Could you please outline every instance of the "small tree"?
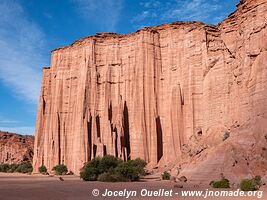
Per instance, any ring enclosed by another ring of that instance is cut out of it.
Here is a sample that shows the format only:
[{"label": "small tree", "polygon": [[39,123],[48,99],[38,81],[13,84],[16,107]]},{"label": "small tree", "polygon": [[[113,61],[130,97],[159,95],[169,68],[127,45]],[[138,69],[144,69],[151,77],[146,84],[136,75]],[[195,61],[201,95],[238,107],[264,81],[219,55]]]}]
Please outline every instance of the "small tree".
[{"label": "small tree", "polygon": [[47,168],[43,165],[39,167],[39,172],[42,174],[46,174],[47,172]]},{"label": "small tree", "polygon": [[119,160],[113,156],[109,155],[104,156],[101,160],[100,160],[98,168],[100,174],[106,172],[107,172],[114,169],[118,166]]},{"label": "small tree", "polygon": [[133,162],[128,161],[126,162],[121,162],[116,169],[116,172],[121,175],[127,179],[131,181],[138,181],[140,177],[139,169],[135,166],[134,167]]},{"label": "small tree", "polygon": [[210,184],[213,188],[230,188],[230,181],[228,179],[224,178],[220,179],[222,180],[215,181],[211,181]]},{"label": "small tree", "polygon": [[94,167],[89,165],[88,163],[81,171],[80,174],[80,178],[81,178],[85,181],[96,181],[98,179],[99,171],[95,168]]},{"label": "small tree", "polygon": [[145,167],[147,165],[146,161],[143,160],[139,158],[138,158],[134,160],[130,160],[127,162],[131,163],[129,164],[137,168],[137,170],[140,176],[141,174],[142,176],[146,174]]},{"label": "small tree", "polygon": [[80,178],[81,178],[85,181],[96,181],[98,177],[98,176],[100,173],[99,167],[101,159],[102,158],[97,157],[93,159],[85,164],[83,168],[81,169],[80,174]]},{"label": "small tree", "polygon": [[52,170],[55,171],[56,175],[63,175],[67,173],[68,171],[67,166],[63,164],[58,164],[60,165],[56,165],[55,168],[54,166]]},{"label": "small tree", "polygon": [[170,173],[166,171],[165,171],[161,174],[162,180],[170,180]]},{"label": "small tree", "polygon": [[261,177],[259,176],[257,176],[252,179],[245,179],[241,181],[240,185],[240,189],[243,191],[253,191],[258,190],[261,185]]},{"label": "small tree", "polygon": [[95,158],[89,162],[84,165],[80,172],[80,176],[83,180],[88,181],[95,181],[97,180],[105,182],[115,182],[122,181],[120,182],[131,181],[135,181],[139,180],[140,176],[141,175],[145,174],[145,172],[144,168],[146,164],[146,162],[140,159],[130,160],[125,162],[121,160],[116,158],[113,156],[108,155],[101,158]]}]

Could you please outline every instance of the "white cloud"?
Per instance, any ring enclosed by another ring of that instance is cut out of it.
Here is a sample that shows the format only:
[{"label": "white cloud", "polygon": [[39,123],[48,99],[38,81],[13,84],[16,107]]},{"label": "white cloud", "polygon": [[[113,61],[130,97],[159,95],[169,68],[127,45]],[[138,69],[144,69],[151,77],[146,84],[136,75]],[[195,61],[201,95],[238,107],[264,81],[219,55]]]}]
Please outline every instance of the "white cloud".
[{"label": "white cloud", "polygon": [[[222,12],[224,1],[212,0],[208,1],[204,0],[169,0],[158,2],[160,1],[149,1],[145,1],[140,3],[142,11],[132,18],[132,22],[137,28],[141,24],[146,24],[147,26],[151,25],[155,25],[168,22],[169,21],[202,21],[208,23],[215,23],[219,22],[222,18]],[[219,17],[214,17],[215,13],[221,16]]]},{"label": "white cloud", "polygon": [[192,0],[190,1],[186,1],[180,2],[178,7],[175,7],[168,12],[165,12],[162,16],[163,19],[172,19],[176,18],[185,20],[189,20],[204,21],[211,17],[211,14],[215,11],[219,10],[222,7],[217,2],[213,0],[209,1],[201,0]]},{"label": "white cloud", "polygon": [[141,2],[140,5],[146,8],[157,7],[161,5],[161,2],[154,0],[148,0],[150,1]]},{"label": "white cloud", "polygon": [[15,124],[20,123],[18,121],[14,120],[0,120],[0,125],[1,125],[5,124],[3,125],[8,124]]},{"label": "white cloud", "polygon": [[24,134],[33,135],[35,130],[35,127],[21,126],[23,127],[0,127],[0,131],[14,133],[20,134]]},{"label": "white cloud", "polygon": [[120,16],[121,11],[123,6],[124,0],[71,0],[73,1],[77,9],[77,11],[83,18],[87,20],[91,20],[92,22],[96,21],[101,28],[106,31],[116,31],[116,27],[118,22],[119,22]]},{"label": "white cloud", "polygon": [[41,82],[41,75],[42,71],[41,69],[48,60],[42,52],[45,46],[45,42],[44,35],[39,26],[28,18],[22,7],[18,1],[10,0],[2,0],[0,4],[0,75],[0,79],[6,86],[10,88],[14,95],[28,102],[36,104],[38,102]]},{"label": "white cloud", "polygon": [[20,122],[16,120],[12,120],[8,118],[6,118],[0,115],[0,128],[2,126],[6,127],[4,126],[18,125]]},{"label": "white cloud", "polygon": [[157,17],[157,14],[153,12],[148,11],[150,10],[146,10],[136,16],[131,20],[132,23],[137,22],[141,22],[147,18],[150,17],[154,18]]}]

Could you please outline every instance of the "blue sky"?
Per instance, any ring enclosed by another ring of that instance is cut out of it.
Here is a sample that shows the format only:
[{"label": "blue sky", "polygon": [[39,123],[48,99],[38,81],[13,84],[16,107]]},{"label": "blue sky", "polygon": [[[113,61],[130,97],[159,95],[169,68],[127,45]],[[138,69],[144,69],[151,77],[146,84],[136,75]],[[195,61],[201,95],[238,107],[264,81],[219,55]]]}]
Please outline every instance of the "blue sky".
[{"label": "blue sky", "polygon": [[222,20],[235,10],[239,0],[156,0],[48,0],[0,0],[0,130],[20,133],[23,134],[34,134],[34,129],[41,83],[42,67],[50,65],[50,51],[55,48],[69,44],[82,37],[95,34],[97,32],[111,32],[126,33],[133,32],[142,27],[177,21],[201,21],[211,24],[215,24]]}]

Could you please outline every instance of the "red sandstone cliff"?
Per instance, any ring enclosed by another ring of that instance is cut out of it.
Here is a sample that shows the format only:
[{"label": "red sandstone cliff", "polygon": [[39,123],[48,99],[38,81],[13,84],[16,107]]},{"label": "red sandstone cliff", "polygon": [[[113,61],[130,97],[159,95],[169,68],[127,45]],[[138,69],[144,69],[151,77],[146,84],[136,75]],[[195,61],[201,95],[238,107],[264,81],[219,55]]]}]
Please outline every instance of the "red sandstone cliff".
[{"label": "red sandstone cliff", "polygon": [[[267,5],[266,0],[242,0],[236,11],[216,27],[198,22],[180,22],[141,29],[135,33],[124,35],[109,33],[102,33],[79,40],[68,46],[54,50],[52,56],[51,66],[43,70],[43,80],[37,119],[34,159],[33,163],[35,172],[42,163],[50,170],[58,163],[64,163],[77,174],[85,162],[98,155],[111,154],[123,159],[140,157],[148,161],[150,166],[162,166],[177,167],[180,173],[196,179],[202,179],[212,173],[216,176],[223,172],[233,177],[234,172],[243,175],[263,172],[266,168],[267,153],[262,149],[267,146],[267,141],[264,136],[267,132],[267,52],[266,25]],[[229,139],[222,141],[226,132],[231,134]]]},{"label": "red sandstone cliff", "polygon": [[16,164],[24,162],[32,162],[33,156],[34,137],[32,136],[19,135],[14,133],[2,132],[0,130],[0,163]]}]

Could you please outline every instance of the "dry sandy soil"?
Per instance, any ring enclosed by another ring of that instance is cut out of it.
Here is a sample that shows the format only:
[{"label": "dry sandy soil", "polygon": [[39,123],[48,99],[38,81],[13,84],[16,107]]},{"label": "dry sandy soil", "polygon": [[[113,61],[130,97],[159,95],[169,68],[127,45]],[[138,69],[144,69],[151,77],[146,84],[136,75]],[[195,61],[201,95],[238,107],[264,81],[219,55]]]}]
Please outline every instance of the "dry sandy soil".
[{"label": "dry sandy soil", "polygon": [[[205,199],[202,197],[181,197],[181,195],[176,195],[177,192],[193,190],[206,190],[207,188],[194,186],[187,184],[182,189],[173,187],[175,184],[168,181],[145,182],[123,183],[112,183],[90,182],[85,182],[74,176],[64,176],[64,181],[60,181],[58,177],[52,177],[36,175],[8,174],[0,173],[0,199],[3,200],[62,200],[60,199],[69,200],[78,200],[101,199],[126,199],[126,197],[103,197],[102,195],[106,189],[114,191],[127,189],[129,191],[137,191],[137,196],[128,198],[131,199],[177,199]],[[173,196],[169,197],[141,197],[139,192],[143,189],[158,191],[160,189],[164,189],[167,191],[173,190]],[[260,199],[255,197],[210,197],[206,199],[225,200],[244,200]],[[99,189],[100,193],[99,197],[94,197],[91,192],[95,189]],[[266,195],[267,193],[267,187],[263,186],[261,189],[263,190],[263,196],[261,199],[267,199]],[[209,188],[207,189],[211,190],[213,189]]]}]

